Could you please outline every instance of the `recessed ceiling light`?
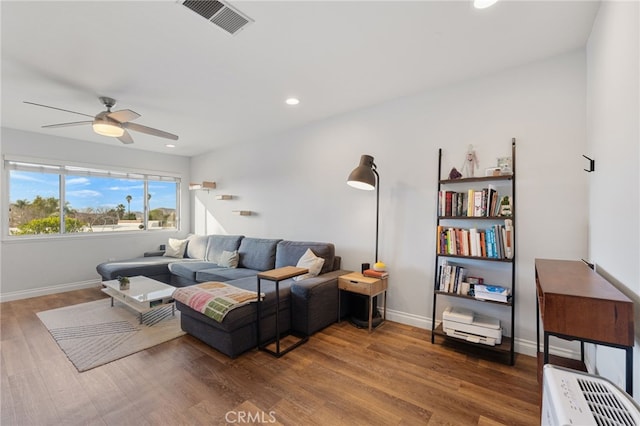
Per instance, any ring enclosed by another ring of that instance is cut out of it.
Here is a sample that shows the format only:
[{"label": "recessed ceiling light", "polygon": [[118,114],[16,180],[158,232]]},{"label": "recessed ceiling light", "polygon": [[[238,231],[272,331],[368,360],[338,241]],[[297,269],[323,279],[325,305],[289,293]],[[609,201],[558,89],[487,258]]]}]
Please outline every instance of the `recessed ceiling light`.
[{"label": "recessed ceiling light", "polygon": [[177,146],[174,144],[166,144],[165,146],[168,148],[174,148]]},{"label": "recessed ceiling light", "polygon": [[291,98],[286,99],[285,103],[288,105],[297,105],[300,103],[299,99],[293,97],[289,97]]},{"label": "recessed ceiling light", "polygon": [[477,9],[484,9],[489,7],[495,4],[498,0],[474,0],[474,7]]}]

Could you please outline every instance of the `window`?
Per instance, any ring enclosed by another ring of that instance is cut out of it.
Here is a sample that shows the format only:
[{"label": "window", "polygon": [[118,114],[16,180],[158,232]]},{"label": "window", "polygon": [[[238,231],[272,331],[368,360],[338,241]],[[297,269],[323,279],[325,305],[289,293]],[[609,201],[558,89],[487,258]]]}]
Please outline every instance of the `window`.
[{"label": "window", "polygon": [[66,165],[39,164],[5,159],[5,167],[8,171],[9,197],[9,235],[21,236],[30,235],[154,230],[161,229],[177,229],[179,222],[179,207],[180,179],[176,177],[139,173],[129,173]]}]

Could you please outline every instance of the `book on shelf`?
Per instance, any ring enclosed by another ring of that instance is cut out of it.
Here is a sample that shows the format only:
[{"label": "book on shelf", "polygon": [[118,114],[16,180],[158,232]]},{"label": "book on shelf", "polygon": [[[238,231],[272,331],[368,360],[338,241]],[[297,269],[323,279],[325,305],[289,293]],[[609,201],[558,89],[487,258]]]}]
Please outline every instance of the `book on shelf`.
[{"label": "book on shelf", "polygon": [[444,192],[445,200],[444,210],[443,214],[446,216],[451,216],[452,214],[452,204],[451,206],[453,195],[453,191],[446,191]]},{"label": "book on shelf", "polygon": [[500,286],[494,285],[474,284],[474,298],[482,300],[487,300],[503,302],[507,303],[511,295],[510,289]]},{"label": "book on shelf", "polygon": [[496,216],[499,209],[498,204],[498,199],[499,199],[497,190],[495,186],[490,184],[487,189],[487,204],[486,215],[487,217]]},{"label": "book on shelf", "polygon": [[483,192],[481,191],[475,191],[474,193],[474,197],[473,212],[472,216],[477,217],[481,217],[482,215],[482,204]]},{"label": "book on shelf", "polygon": [[363,276],[374,278],[380,278],[378,279],[387,278],[390,274],[386,271],[377,271],[373,269],[367,269],[362,272]]},{"label": "book on shelf", "polygon": [[481,199],[480,216],[483,217],[488,216],[487,212],[488,202],[488,188],[483,188],[481,192]]},{"label": "book on shelf", "polygon": [[462,216],[466,214],[466,211],[464,210],[465,204],[465,194],[460,192],[461,193],[457,193],[456,215],[457,216]]},{"label": "book on shelf", "polygon": [[505,225],[503,231],[503,235],[502,233],[504,243],[505,251],[505,257],[508,259],[513,259],[514,254],[513,239],[513,221],[510,219],[505,219]]}]

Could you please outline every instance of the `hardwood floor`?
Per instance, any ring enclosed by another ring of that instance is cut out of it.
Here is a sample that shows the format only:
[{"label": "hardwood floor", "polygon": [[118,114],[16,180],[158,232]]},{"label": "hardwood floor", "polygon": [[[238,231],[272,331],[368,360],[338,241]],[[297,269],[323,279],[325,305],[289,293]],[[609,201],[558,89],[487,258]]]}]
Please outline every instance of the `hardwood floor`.
[{"label": "hardwood floor", "polygon": [[372,335],[345,322],[333,325],[311,337],[309,342],[279,359],[254,350],[232,360],[190,336],[184,336],[103,366],[81,373],[77,372],[37,317],[35,312],[99,299],[105,296],[96,288],[10,302],[0,303],[1,325],[1,425],[133,425],[162,424],[178,425],[259,424],[312,425],[538,425],[540,393],[536,377],[536,360],[519,354],[514,367],[482,359],[439,344],[431,345],[429,331],[391,322],[381,325]]}]

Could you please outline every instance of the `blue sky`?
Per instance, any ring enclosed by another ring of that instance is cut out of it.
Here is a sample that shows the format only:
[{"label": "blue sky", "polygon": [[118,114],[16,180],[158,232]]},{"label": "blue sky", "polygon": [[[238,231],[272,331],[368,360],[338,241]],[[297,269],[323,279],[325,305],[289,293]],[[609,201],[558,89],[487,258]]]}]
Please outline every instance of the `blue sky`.
[{"label": "blue sky", "polygon": [[[119,203],[127,207],[126,195],[132,195],[130,207],[131,211],[143,211],[144,186],[143,181],[111,178],[76,176],[66,176],[66,201],[75,209],[80,210],[90,207],[95,208],[115,208]],[[17,199],[25,199],[30,202],[38,195],[44,198],[53,197],[58,198],[59,179],[57,174],[16,171],[11,171],[10,178],[10,202],[14,203]],[[150,208],[176,208],[176,198],[175,183],[149,181]]]}]

